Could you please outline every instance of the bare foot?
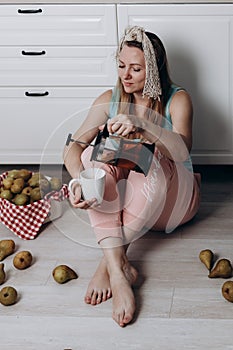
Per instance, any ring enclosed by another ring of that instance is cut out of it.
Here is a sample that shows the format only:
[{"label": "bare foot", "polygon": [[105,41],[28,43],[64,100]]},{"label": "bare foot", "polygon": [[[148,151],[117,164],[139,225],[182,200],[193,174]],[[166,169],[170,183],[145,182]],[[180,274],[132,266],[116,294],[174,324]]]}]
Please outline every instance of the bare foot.
[{"label": "bare foot", "polygon": [[135,268],[134,268],[127,262],[123,267],[122,271],[119,271],[111,276],[111,283],[113,299],[113,319],[122,327],[131,322],[133,318],[135,310],[135,298],[131,286],[135,283],[138,274]]},{"label": "bare foot", "polygon": [[105,301],[112,297],[112,293],[110,285],[109,276],[106,265],[105,259],[104,256],[101,260],[99,265],[88,286],[84,301],[88,304],[95,305]]}]

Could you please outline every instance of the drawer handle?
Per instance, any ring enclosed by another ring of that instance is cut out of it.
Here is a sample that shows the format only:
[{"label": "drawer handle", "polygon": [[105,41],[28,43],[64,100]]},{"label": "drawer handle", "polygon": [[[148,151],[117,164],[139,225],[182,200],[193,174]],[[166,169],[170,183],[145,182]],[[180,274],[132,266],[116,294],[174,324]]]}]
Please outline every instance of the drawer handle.
[{"label": "drawer handle", "polygon": [[23,9],[18,9],[18,13],[21,14],[31,14],[42,13],[42,9],[38,8],[40,9],[29,9],[21,10]]},{"label": "drawer handle", "polygon": [[43,51],[34,52],[32,51],[24,51],[23,49],[22,54],[23,55],[30,56],[45,55],[46,53],[47,52],[43,50]]},{"label": "drawer handle", "polygon": [[27,97],[39,97],[48,96],[49,94],[49,92],[47,91],[40,93],[35,93],[26,91],[25,94]]}]

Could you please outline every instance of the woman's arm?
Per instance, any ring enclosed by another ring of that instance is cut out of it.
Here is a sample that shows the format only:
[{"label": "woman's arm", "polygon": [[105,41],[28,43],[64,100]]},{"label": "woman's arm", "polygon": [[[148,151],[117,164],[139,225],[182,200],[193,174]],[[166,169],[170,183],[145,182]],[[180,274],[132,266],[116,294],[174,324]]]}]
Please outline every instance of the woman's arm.
[{"label": "woman's arm", "polygon": [[170,107],[170,111],[173,127],[172,131],[166,129],[159,126],[159,123],[155,124],[148,120],[132,115],[127,115],[121,114],[109,120],[108,125],[109,132],[115,132],[122,136],[126,136],[131,133],[139,130],[142,136],[150,142],[155,143],[162,154],[175,161],[181,162],[187,159],[192,146],[192,113],[193,113],[191,100],[186,91],[179,91],[173,96]]},{"label": "woman's arm", "polygon": [[154,124],[149,123],[142,121],[146,124],[141,126],[143,130],[142,135],[151,142],[155,142],[160,151],[169,158],[175,161],[185,161],[188,157],[192,147],[192,124],[193,112],[192,103],[190,97],[187,92],[183,91],[179,91],[173,96],[170,107],[170,112],[172,120],[173,129],[170,131],[159,126]]},{"label": "woman's arm", "polygon": [[[85,120],[77,131],[73,135],[73,139],[81,141],[87,144],[90,144],[97,134],[99,130],[99,126],[105,124],[108,118],[108,110],[112,92],[108,90],[101,95],[96,99],[91,107],[89,112]],[[73,178],[77,178],[83,169],[81,161],[81,155],[83,151],[87,146],[82,144],[72,142],[67,146],[65,146],[63,154],[64,163],[68,171]]]}]

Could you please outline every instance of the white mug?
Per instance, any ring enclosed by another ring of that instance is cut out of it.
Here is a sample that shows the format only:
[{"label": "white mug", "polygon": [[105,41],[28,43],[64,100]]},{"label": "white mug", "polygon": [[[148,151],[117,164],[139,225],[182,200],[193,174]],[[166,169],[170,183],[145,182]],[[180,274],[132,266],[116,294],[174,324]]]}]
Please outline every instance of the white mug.
[{"label": "white mug", "polygon": [[68,186],[69,192],[73,195],[72,186],[75,182],[81,186],[82,195],[85,200],[90,200],[95,197],[99,205],[102,202],[104,193],[106,172],[102,169],[98,168],[87,168],[80,173],[80,178],[75,178],[70,181]]}]

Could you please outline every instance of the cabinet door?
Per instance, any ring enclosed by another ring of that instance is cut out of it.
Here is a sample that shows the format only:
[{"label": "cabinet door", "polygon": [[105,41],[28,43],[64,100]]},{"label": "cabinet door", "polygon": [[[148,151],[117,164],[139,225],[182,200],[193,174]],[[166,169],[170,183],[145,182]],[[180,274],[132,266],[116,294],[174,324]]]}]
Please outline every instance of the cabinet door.
[{"label": "cabinet door", "polygon": [[117,45],[117,31],[115,5],[111,4],[97,5],[92,4],[86,5],[74,5],[68,4],[54,5],[34,4],[0,5],[0,45],[88,45]]},{"label": "cabinet door", "polygon": [[0,115],[1,126],[0,149],[0,159],[2,164],[39,164],[43,163],[48,164],[62,164],[62,151],[69,133],[74,133],[81,124],[85,117],[94,99],[103,92],[104,88],[55,88],[45,87],[47,89],[31,87],[30,90],[31,95],[26,97],[24,88],[0,88],[0,110],[5,112]]},{"label": "cabinet door", "polygon": [[119,30],[120,36],[127,25],[138,25],[157,34],[163,42],[167,51],[171,74],[173,81],[187,89],[191,95],[194,107],[194,129],[193,133],[194,139],[192,154],[193,161],[197,164],[233,164],[233,106],[232,102],[233,80],[232,60],[233,54],[233,5],[222,4],[218,5],[201,5],[118,5]]},{"label": "cabinet door", "polygon": [[34,86],[42,85],[63,86],[88,86],[92,85],[99,86],[114,85],[116,81],[116,66],[115,57],[116,47],[50,47],[14,47],[0,46],[0,86],[25,86],[29,85]]}]

